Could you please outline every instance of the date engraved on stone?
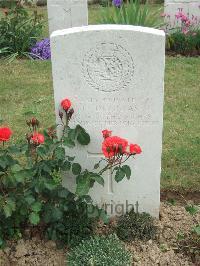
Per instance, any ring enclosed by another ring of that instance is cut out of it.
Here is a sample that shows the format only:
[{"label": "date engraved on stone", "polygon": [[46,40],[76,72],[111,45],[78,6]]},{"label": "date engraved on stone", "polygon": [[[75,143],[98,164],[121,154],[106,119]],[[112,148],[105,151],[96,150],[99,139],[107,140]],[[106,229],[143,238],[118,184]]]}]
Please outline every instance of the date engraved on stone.
[{"label": "date engraved on stone", "polygon": [[113,43],[100,43],[95,48],[90,50],[85,56],[82,63],[83,75],[88,84],[95,89],[100,91],[109,92],[118,91],[123,89],[127,87],[127,86],[131,81],[133,77],[134,71],[134,65],[133,60],[129,52],[124,48],[120,45]]}]

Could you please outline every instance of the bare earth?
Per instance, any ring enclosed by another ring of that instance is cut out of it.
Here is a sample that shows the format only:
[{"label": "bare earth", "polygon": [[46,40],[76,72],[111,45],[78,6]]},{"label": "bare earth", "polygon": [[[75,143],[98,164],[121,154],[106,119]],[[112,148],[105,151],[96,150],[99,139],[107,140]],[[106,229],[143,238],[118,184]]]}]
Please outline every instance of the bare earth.
[{"label": "bare earth", "polygon": [[[193,226],[199,223],[200,225],[200,212],[193,216],[187,212],[183,206],[173,206],[162,203],[160,213],[160,220],[156,220],[155,223],[158,228],[158,233],[157,240],[145,242],[139,241],[135,241],[127,245],[127,248],[133,252],[133,265],[138,266],[152,266],[156,265],[165,266],[181,266],[200,265],[200,258],[196,263],[192,263],[191,259],[183,254],[175,253],[176,249],[177,233],[180,232],[187,234]],[[67,251],[57,249],[55,243],[51,241],[45,241],[35,238],[31,240],[20,240],[16,243],[11,243],[4,251],[0,251],[0,266],[62,266],[66,266],[66,255]]]}]

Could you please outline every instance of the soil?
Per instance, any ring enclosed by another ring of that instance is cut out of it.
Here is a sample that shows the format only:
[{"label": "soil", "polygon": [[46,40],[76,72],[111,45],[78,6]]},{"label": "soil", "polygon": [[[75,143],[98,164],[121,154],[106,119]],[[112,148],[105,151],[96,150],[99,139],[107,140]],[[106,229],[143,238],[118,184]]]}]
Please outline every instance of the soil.
[{"label": "soil", "polygon": [[[200,257],[196,257],[194,262],[191,257],[181,254],[177,249],[177,233],[183,233],[187,235],[194,225],[200,224],[200,211],[194,215],[192,215],[185,210],[185,207],[178,204],[174,206],[162,202],[160,212],[160,219],[155,221],[158,231],[156,240],[150,240],[146,242],[140,241],[135,241],[126,245],[129,250],[133,253],[133,266],[152,266],[156,265],[165,266],[169,265],[170,266],[200,266]],[[2,251],[0,249],[0,266],[25,266],[23,265],[32,266],[66,266],[66,258],[67,250],[60,250],[56,248],[56,244],[52,241],[46,241],[42,240],[37,237],[30,240],[23,239],[16,242],[11,242],[7,248]],[[102,234],[111,230],[102,225]]]},{"label": "soil", "polygon": [[172,190],[162,189],[161,192],[161,200],[162,202],[167,201],[174,200],[178,203],[183,205],[187,203],[189,201],[193,201],[194,204],[200,204],[200,191],[196,190],[191,190],[191,191],[187,189],[188,190],[182,190],[184,189],[178,190]]}]

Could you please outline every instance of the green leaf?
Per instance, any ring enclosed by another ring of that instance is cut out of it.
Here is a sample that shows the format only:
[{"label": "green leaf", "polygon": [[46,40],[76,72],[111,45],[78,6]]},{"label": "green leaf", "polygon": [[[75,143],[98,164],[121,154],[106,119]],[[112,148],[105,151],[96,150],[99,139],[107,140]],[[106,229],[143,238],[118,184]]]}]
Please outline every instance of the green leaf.
[{"label": "green leaf", "polygon": [[70,140],[75,141],[76,137],[76,129],[73,129],[69,128],[68,131],[68,136]]},{"label": "green leaf", "polygon": [[36,213],[40,212],[42,207],[42,203],[40,202],[36,202],[32,204],[34,205],[31,206],[32,211]]},{"label": "green leaf", "polygon": [[65,149],[62,147],[57,147],[55,151],[55,156],[59,161],[59,159],[62,160],[65,158]]},{"label": "green leaf", "polygon": [[117,172],[116,170],[115,178],[116,182],[121,182],[119,181],[123,180],[124,176],[125,178],[125,172],[121,169],[123,168],[118,168]]},{"label": "green leaf", "polygon": [[98,207],[91,204],[87,204],[87,214],[89,218],[99,218],[99,208]]},{"label": "green leaf", "polygon": [[77,181],[76,194],[79,196],[83,196],[88,194],[90,187],[90,178],[87,178],[89,177],[85,175],[83,176],[79,176],[77,177]]},{"label": "green leaf", "polygon": [[35,200],[35,199],[32,195],[27,195],[24,199],[30,206]]},{"label": "green leaf", "polygon": [[102,219],[105,224],[108,224],[110,220],[110,219],[106,212],[104,211],[106,210],[100,209],[99,212],[100,212],[99,215],[100,219]]},{"label": "green leaf", "polygon": [[192,205],[187,205],[185,208],[187,212],[188,212],[192,215],[195,215],[199,210],[198,206]]},{"label": "green leaf", "polygon": [[12,173],[16,173],[22,170],[22,167],[18,164],[14,164],[16,165],[11,166],[11,171]]},{"label": "green leaf", "polygon": [[74,141],[69,138],[65,137],[64,140],[63,144],[69,148],[71,148],[75,147],[75,145]]},{"label": "green leaf", "polygon": [[63,217],[63,213],[62,212],[59,208],[55,207],[54,209],[53,207],[52,213],[53,221],[58,221]]},{"label": "green leaf", "polygon": [[65,161],[61,167],[61,170],[65,171],[69,171],[71,168],[71,163],[69,161]]},{"label": "green leaf", "polygon": [[52,180],[48,180],[47,182],[47,179],[44,183],[44,185],[47,189],[51,191],[56,188],[57,184]]},{"label": "green leaf", "polygon": [[77,141],[82,145],[88,145],[90,142],[90,137],[88,133],[86,132],[84,128],[83,128],[79,125],[76,126],[77,137]]},{"label": "green leaf", "polygon": [[7,198],[6,206],[5,204],[3,208],[6,218],[7,218],[11,216],[13,211],[15,211],[16,205],[14,201],[15,200],[10,199],[12,198]]},{"label": "green leaf", "polygon": [[25,180],[27,176],[27,171],[25,170],[21,170],[23,171],[16,172],[14,175],[15,180],[19,183],[23,183]]},{"label": "green leaf", "polygon": [[90,178],[94,180],[100,184],[100,185],[104,186],[104,181],[103,177],[98,174],[92,173],[90,174]]},{"label": "green leaf", "polygon": [[69,194],[69,191],[66,189],[64,188],[58,192],[58,196],[61,198],[67,198]]},{"label": "green leaf", "polygon": [[127,179],[130,179],[131,175],[131,168],[127,165],[123,165],[122,168],[123,171],[125,172]]},{"label": "green leaf", "polygon": [[40,157],[44,158],[43,157],[47,156],[48,152],[48,151],[47,147],[43,145],[44,146],[39,146],[37,149],[37,153]]},{"label": "green leaf", "polygon": [[7,165],[5,159],[1,157],[0,160],[0,167],[4,169],[5,169]]},{"label": "green leaf", "polygon": [[193,232],[195,232],[199,237],[200,235],[200,224],[194,227],[193,228]]},{"label": "green leaf", "polygon": [[81,172],[81,165],[77,163],[73,163],[72,166],[72,173],[75,175],[79,175]]},{"label": "green leaf", "polygon": [[32,212],[31,214],[30,212],[29,219],[30,223],[31,221],[31,224],[36,225],[40,222],[40,217],[38,213]]},{"label": "green leaf", "polygon": [[67,155],[68,161],[74,161],[75,157],[72,157],[68,156]]},{"label": "green leaf", "polygon": [[13,146],[8,147],[8,152],[9,152],[13,154],[19,154],[21,151],[21,149],[16,146],[13,145]]}]

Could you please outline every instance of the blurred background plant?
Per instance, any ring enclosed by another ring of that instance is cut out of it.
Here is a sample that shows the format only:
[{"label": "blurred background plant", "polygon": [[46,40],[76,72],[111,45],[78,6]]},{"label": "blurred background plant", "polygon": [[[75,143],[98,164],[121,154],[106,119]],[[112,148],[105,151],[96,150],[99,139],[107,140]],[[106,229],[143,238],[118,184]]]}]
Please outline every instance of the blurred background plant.
[{"label": "blurred background plant", "polygon": [[192,15],[192,16],[187,15],[182,12],[178,12],[175,16],[175,20],[173,24],[171,24],[169,20],[169,16],[167,14],[163,14],[163,18],[164,16],[168,22],[165,30],[167,35],[166,42],[166,48],[168,52],[189,56],[195,56],[200,55],[200,22],[197,17]]},{"label": "blurred background plant", "polygon": [[[11,61],[18,57],[30,57],[29,53],[30,49],[37,41],[42,32],[43,25],[42,16],[38,14],[36,8],[32,11],[26,9],[22,3],[22,1],[17,1],[13,0],[7,2],[7,7],[3,10],[4,14],[0,21],[0,56],[5,57],[10,61]],[[30,1],[26,1],[26,3],[30,3]]]},{"label": "blurred background plant", "polygon": [[46,60],[51,59],[50,41],[50,39],[49,38],[46,38],[42,40],[37,42],[31,49],[30,54],[33,59],[37,59]]},{"label": "blurred background plant", "polygon": [[[151,10],[145,0],[143,4],[138,0],[131,0],[127,1],[119,0],[113,0],[111,4],[110,5],[110,1],[107,1],[107,8],[102,9],[100,21],[103,24],[121,24],[134,25],[158,28],[163,24],[158,18],[158,14],[160,13],[160,10],[152,11]],[[104,6],[106,5],[104,1]]]}]

